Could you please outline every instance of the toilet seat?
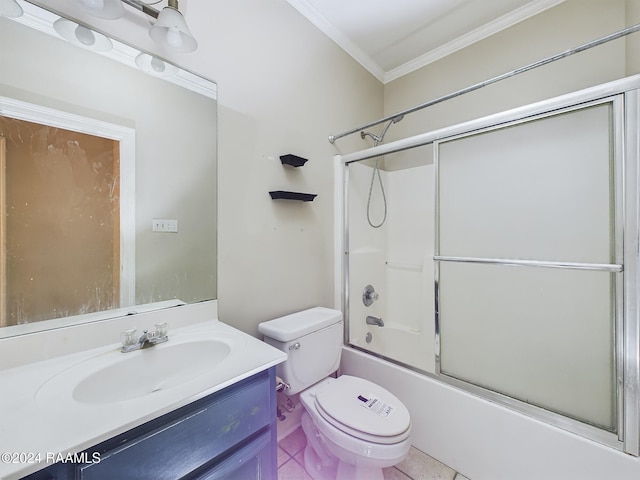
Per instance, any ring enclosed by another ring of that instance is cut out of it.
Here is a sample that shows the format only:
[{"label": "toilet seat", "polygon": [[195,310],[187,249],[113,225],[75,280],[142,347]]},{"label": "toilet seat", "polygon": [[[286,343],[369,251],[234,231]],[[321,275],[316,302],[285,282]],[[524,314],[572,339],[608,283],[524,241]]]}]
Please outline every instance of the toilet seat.
[{"label": "toilet seat", "polygon": [[410,416],[408,411],[399,399],[382,387],[374,383],[364,379],[347,375],[343,375],[332,381],[324,383],[315,392],[314,404],[319,414],[329,423],[338,429],[357,438],[367,441],[380,444],[395,444],[406,440],[410,434]]}]

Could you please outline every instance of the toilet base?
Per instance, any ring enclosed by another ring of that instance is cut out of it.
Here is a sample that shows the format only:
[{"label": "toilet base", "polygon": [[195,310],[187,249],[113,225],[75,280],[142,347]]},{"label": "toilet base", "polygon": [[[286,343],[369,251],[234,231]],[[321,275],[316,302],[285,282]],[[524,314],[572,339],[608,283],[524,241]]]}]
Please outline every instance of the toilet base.
[{"label": "toilet base", "polygon": [[381,468],[362,465],[361,464],[355,465],[342,461],[329,452],[328,448],[319,434],[306,410],[302,415],[301,422],[302,428],[307,439],[307,445],[304,451],[304,467],[308,474],[315,480],[383,480],[384,476]]},{"label": "toilet base", "polygon": [[315,480],[336,480],[338,463],[337,461],[333,464],[323,464],[319,457],[311,446],[308,444],[304,451],[304,467],[306,472]]}]

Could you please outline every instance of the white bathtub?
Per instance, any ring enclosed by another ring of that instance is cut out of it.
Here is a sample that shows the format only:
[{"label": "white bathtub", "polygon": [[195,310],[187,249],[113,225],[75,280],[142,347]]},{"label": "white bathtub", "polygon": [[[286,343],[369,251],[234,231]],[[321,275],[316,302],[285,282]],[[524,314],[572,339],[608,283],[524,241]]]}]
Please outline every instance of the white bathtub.
[{"label": "white bathtub", "polygon": [[412,417],[414,446],[473,480],[637,480],[640,476],[640,458],[634,457],[541,422],[444,384],[429,376],[419,374],[349,347],[344,347],[340,373],[354,375],[374,381],[394,393],[408,408]]}]

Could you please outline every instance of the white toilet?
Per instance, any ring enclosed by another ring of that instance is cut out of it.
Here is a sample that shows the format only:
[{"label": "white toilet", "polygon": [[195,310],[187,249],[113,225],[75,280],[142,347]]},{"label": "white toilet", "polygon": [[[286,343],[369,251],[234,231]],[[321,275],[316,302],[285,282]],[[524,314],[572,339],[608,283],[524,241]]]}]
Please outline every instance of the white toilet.
[{"label": "white toilet", "polygon": [[403,460],[409,452],[411,425],[409,412],[399,399],[385,389],[367,380],[347,375],[334,378],[329,376],[338,369],[343,341],[342,312],[322,307],[316,307],[259,324],[259,332],[264,335],[264,341],[288,354],[288,360],[277,366],[277,375],[286,383],[286,395],[300,394],[300,399],[305,410],[302,416],[302,427],[307,438],[307,447],[304,453],[305,470],[316,480],[383,480],[382,468],[392,466]]}]

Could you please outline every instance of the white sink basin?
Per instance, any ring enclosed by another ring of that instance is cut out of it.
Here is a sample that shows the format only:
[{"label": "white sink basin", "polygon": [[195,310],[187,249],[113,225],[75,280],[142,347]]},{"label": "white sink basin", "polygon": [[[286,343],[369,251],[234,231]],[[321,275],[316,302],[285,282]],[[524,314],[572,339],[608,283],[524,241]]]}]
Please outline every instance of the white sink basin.
[{"label": "white sink basin", "polygon": [[87,359],[59,373],[43,384],[36,394],[37,401],[50,406],[64,399],[87,405],[99,405],[130,401],[165,391],[184,384],[213,371],[231,354],[233,350],[246,342],[239,336],[225,332],[207,333],[203,335],[172,339],[170,334],[169,342],[123,354],[117,349]]}]

